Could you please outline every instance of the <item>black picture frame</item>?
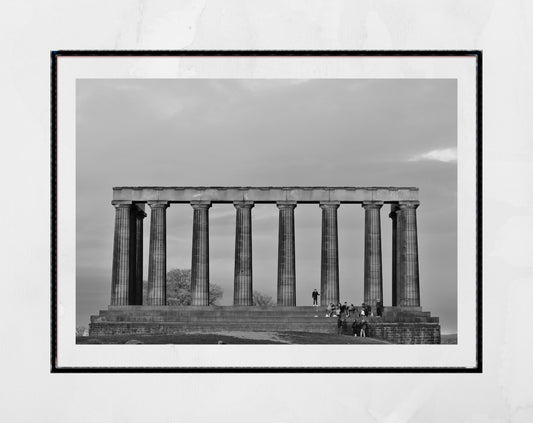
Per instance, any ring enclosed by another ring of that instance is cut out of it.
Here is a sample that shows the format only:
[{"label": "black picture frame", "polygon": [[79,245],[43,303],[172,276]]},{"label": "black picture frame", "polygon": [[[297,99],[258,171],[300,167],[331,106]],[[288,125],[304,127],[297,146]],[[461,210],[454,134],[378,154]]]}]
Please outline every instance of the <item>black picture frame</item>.
[{"label": "black picture frame", "polygon": [[[50,326],[51,335],[50,352],[50,365],[51,373],[479,373],[483,373],[482,264],[482,50],[359,50],[355,51],[343,50],[257,50],[187,50],[179,51],[157,50],[59,50],[51,52],[51,90],[50,105],[51,109],[50,180],[51,185],[50,198],[50,241],[51,245],[50,258],[50,301],[51,305]],[[474,367],[344,367],[251,367],[247,368],[215,367],[192,368],[188,367],[177,368],[165,367],[58,367],[57,362],[57,257],[57,177],[57,137],[58,125],[57,119],[58,57],[128,57],[158,57],[249,56],[266,57],[270,56],[293,57],[311,56],[316,57],[353,57],[362,56],[377,57],[429,57],[433,56],[454,57],[475,57],[476,63],[476,206],[476,363]]]}]

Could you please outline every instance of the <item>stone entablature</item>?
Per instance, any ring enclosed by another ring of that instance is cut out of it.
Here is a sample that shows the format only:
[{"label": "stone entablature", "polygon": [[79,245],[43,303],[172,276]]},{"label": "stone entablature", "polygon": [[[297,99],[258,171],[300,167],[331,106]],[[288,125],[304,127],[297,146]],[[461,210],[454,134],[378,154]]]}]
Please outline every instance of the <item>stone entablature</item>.
[{"label": "stone entablature", "polygon": [[392,203],[402,201],[418,201],[418,188],[412,187],[114,187],[113,192],[113,200],[120,201],[146,202],[159,200],[174,203],[188,203],[192,201],[209,201],[213,203],[231,203],[235,201],[252,201],[256,203],[273,203],[281,201],[295,201],[301,203],[316,203],[333,201],[343,203],[361,203],[371,201],[379,201],[385,203]]}]

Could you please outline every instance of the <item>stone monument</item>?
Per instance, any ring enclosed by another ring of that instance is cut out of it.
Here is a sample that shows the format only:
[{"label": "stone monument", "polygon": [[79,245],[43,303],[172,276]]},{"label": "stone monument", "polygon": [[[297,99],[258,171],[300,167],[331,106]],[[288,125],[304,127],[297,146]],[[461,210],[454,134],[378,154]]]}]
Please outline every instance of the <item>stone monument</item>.
[{"label": "stone monument", "polygon": [[[418,188],[410,187],[115,187],[112,202],[115,208],[115,224],[110,308],[91,318],[90,335],[134,333],[169,333],[226,328],[257,330],[302,330],[322,332],[334,331],[329,322],[315,319],[316,307],[296,307],[296,283],[294,211],[298,204],[318,204],[322,212],[321,265],[320,286],[322,307],[339,301],[339,276],[337,211],[344,204],[361,204],[365,215],[364,242],[364,302],[374,307],[383,297],[381,230],[381,209],[386,204],[390,205],[390,216],[392,223],[392,305],[386,306],[382,318],[369,318],[369,335],[398,343],[440,343],[440,328],[437,318],[422,310],[420,303],[417,220]],[[189,203],[193,210],[193,228],[191,278],[192,306],[166,306],[166,209],[174,203]],[[277,307],[252,307],[253,280],[252,263],[252,208],[257,204],[275,204],[279,210]],[[234,285],[233,307],[209,306],[209,208],[221,203],[232,203],[236,210]],[[150,236],[147,304],[142,304],[143,221],[147,204],[150,209]]]}]

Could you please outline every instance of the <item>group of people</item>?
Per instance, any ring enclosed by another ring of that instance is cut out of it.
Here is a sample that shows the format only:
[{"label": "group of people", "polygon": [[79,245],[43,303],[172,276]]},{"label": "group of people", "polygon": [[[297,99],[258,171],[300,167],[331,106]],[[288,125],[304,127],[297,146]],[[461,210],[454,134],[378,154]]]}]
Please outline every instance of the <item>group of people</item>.
[{"label": "group of people", "polygon": [[356,307],[352,304],[348,305],[346,301],[343,305],[340,302],[336,305],[333,303],[331,303],[327,306],[326,317],[331,317],[334,315],[340,318],[344,316],[346,318],[350,317],[350,315],[356,314]]},{"label": "group of people", "polygon": [[[356,307],[352,302],[349,306],[347,302],[341,304],[340,302],[336,305],[333,303],[328,304],[326,311],[326,316],[327,318],[335,316],[338,320],[337,321],[338,334],[342,334],[343,329],[346,325],[346,319],[352,315],[354,319],[352,326],[352,331],[354,336],[359,336],[366,337],[367,325],[366,317],[374,316],[372,306],[363,302],[360,307]],[[382,300],[377,300],[375,307],[375,315],[381,318],[384,308]],[[318,305],[318,296],[320,295],[316,289],[312,293],[313,305]],[[358,320],[357,318],[358,314],[362,319]]]},{"label": "group of people", "polygon": [[[358,309],[352,302],[349,306],[347,302],[344,302],[342,305],[340,302],[336,305],[333,303],[328,304],[327,308],[326,317],[331,317],[334,315],[337,317],[341,317],[344,315],[347,319],[351,315],[357,315],[369,317],[374,316],[371,305],[364,302],[362,304]],[[376,304],[375,308],[376,312],[375,316],[381,317],[384,309],[383,303],[380,299]],[[318,305],[317,302],[318,293],[315,289],[313,292],[313,305]]]},{"label": "group of people", "polygon": [[[371,305],[364,302],[363,302],[361,306],[361,310],[360,315],[363,316],[374,316]],[[376,312],[376,316],[381,317],[383,313],[384,308],[382,300],[377,300],[375,308]]]},{"label": "group of people", "polygon": [[366,320],[364,317],[359,321],[355,318],[354,321],[352,325],[352,332],[355,337],[359,336],[362,337],[366,337],[366,332],[368,325]]},{"label": "group of people", "polygon": [[[354,321],[352,325],[352,333],[355,337],[359,336],[366,337],[366,333],[368,325],[365,317],[363,316],[361,320],[358,320],[357,317],[354,317]],[[342,334],[344,329],[346,326],[346,317],[339,316],[337,320],[337,334]]]}]

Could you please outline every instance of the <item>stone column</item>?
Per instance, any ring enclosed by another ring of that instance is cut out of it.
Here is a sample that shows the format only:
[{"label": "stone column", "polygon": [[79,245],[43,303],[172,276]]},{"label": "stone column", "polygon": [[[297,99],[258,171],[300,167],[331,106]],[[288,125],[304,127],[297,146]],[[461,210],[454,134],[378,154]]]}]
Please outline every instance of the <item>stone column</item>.
[{"label": "stone column", "polygon": [[381,237],[380,210],[383,204],[382,202],[365,202],[361,205],[365,210],[365,245],[364,249],[365,253],[364,260],[364,300],[366,304],[370,304],[374,309],[377,302],[383,299],[382,268]]},{"label": "stone column", "polygon": [[113,256],[112,279],[111,305],[129,305],[129,293],[131,277],[131,215],[132,203],[123,201],[113,201],[112,203],[115,207],[115,222],[114,239]]},{"label": "stone column", "polygon": [[322,210],[322,231],[321,254],[321,305],[327,305],[330,303],[339,303],[339,274],[338,251],[338,235],[337,210],[340,205],[340,202],[321,202],[320,207]]},{"label": "stone column", "polygon": [[205,306],[209,305],[209,220],[208,211],[211,206],[210,201],[190,201],[193,208],[193,229],[192,252],[191,281],[191,305],[198,305]]},{"label": "stone column", "polygon": [[234,305],[242,305],[249,306],[253,305],[252,265],[252,233],[251,210],[254,205],[253,202],[247,201],[233,202],[236,209],[236,227],[235,250],[234,287]]},{"label": "stone column", "polygon": [[417,235],[416,209],[419,205],[419,201],[412,201],[410,202],[399,202],[398,226],[397,229],[400,233],[399,238],[399,260],[400,282],[399,286],[398,299],[399,306],[410,307],[420,307],[418,250]]},{"label": "stone column", "polygon": [[134,279],[135,293],[134,299],[131,303],[134,305],[142,305],[143,301],[143,220],[146,216],[146,213],[141,208],[136,208],[135,213],[135,236],[136,234],[135,243],[135,275]]},{"label": "stone column", "polygon": [[278,269],[277,292],[277,306],[296,306],[296,287],[295,264],[295,243],[294,220],[294,210],[296,206],[296,202],[283,201],[276,204],[279,209],[279,227],[278,250]]},{"label": "stone column", "polygon": [[400,251],[398,247],[399,243],[398,218],[398,214],[399,208],[397,204],[391,204],[391,211],[389,216],[392,220],[392,306],[399,306],[398,298],[398,294],[400,291],[398,286],[399,282],[399,275],[400,273],[398,269],[399,260],[398,256]]},{"label": "stone column", "polygon": [[148,283],[148,305],[166,305],[166,209],[169,203],[165,201],[152,201],[148,203],[151,208],[150,247],[149,256]]}]

